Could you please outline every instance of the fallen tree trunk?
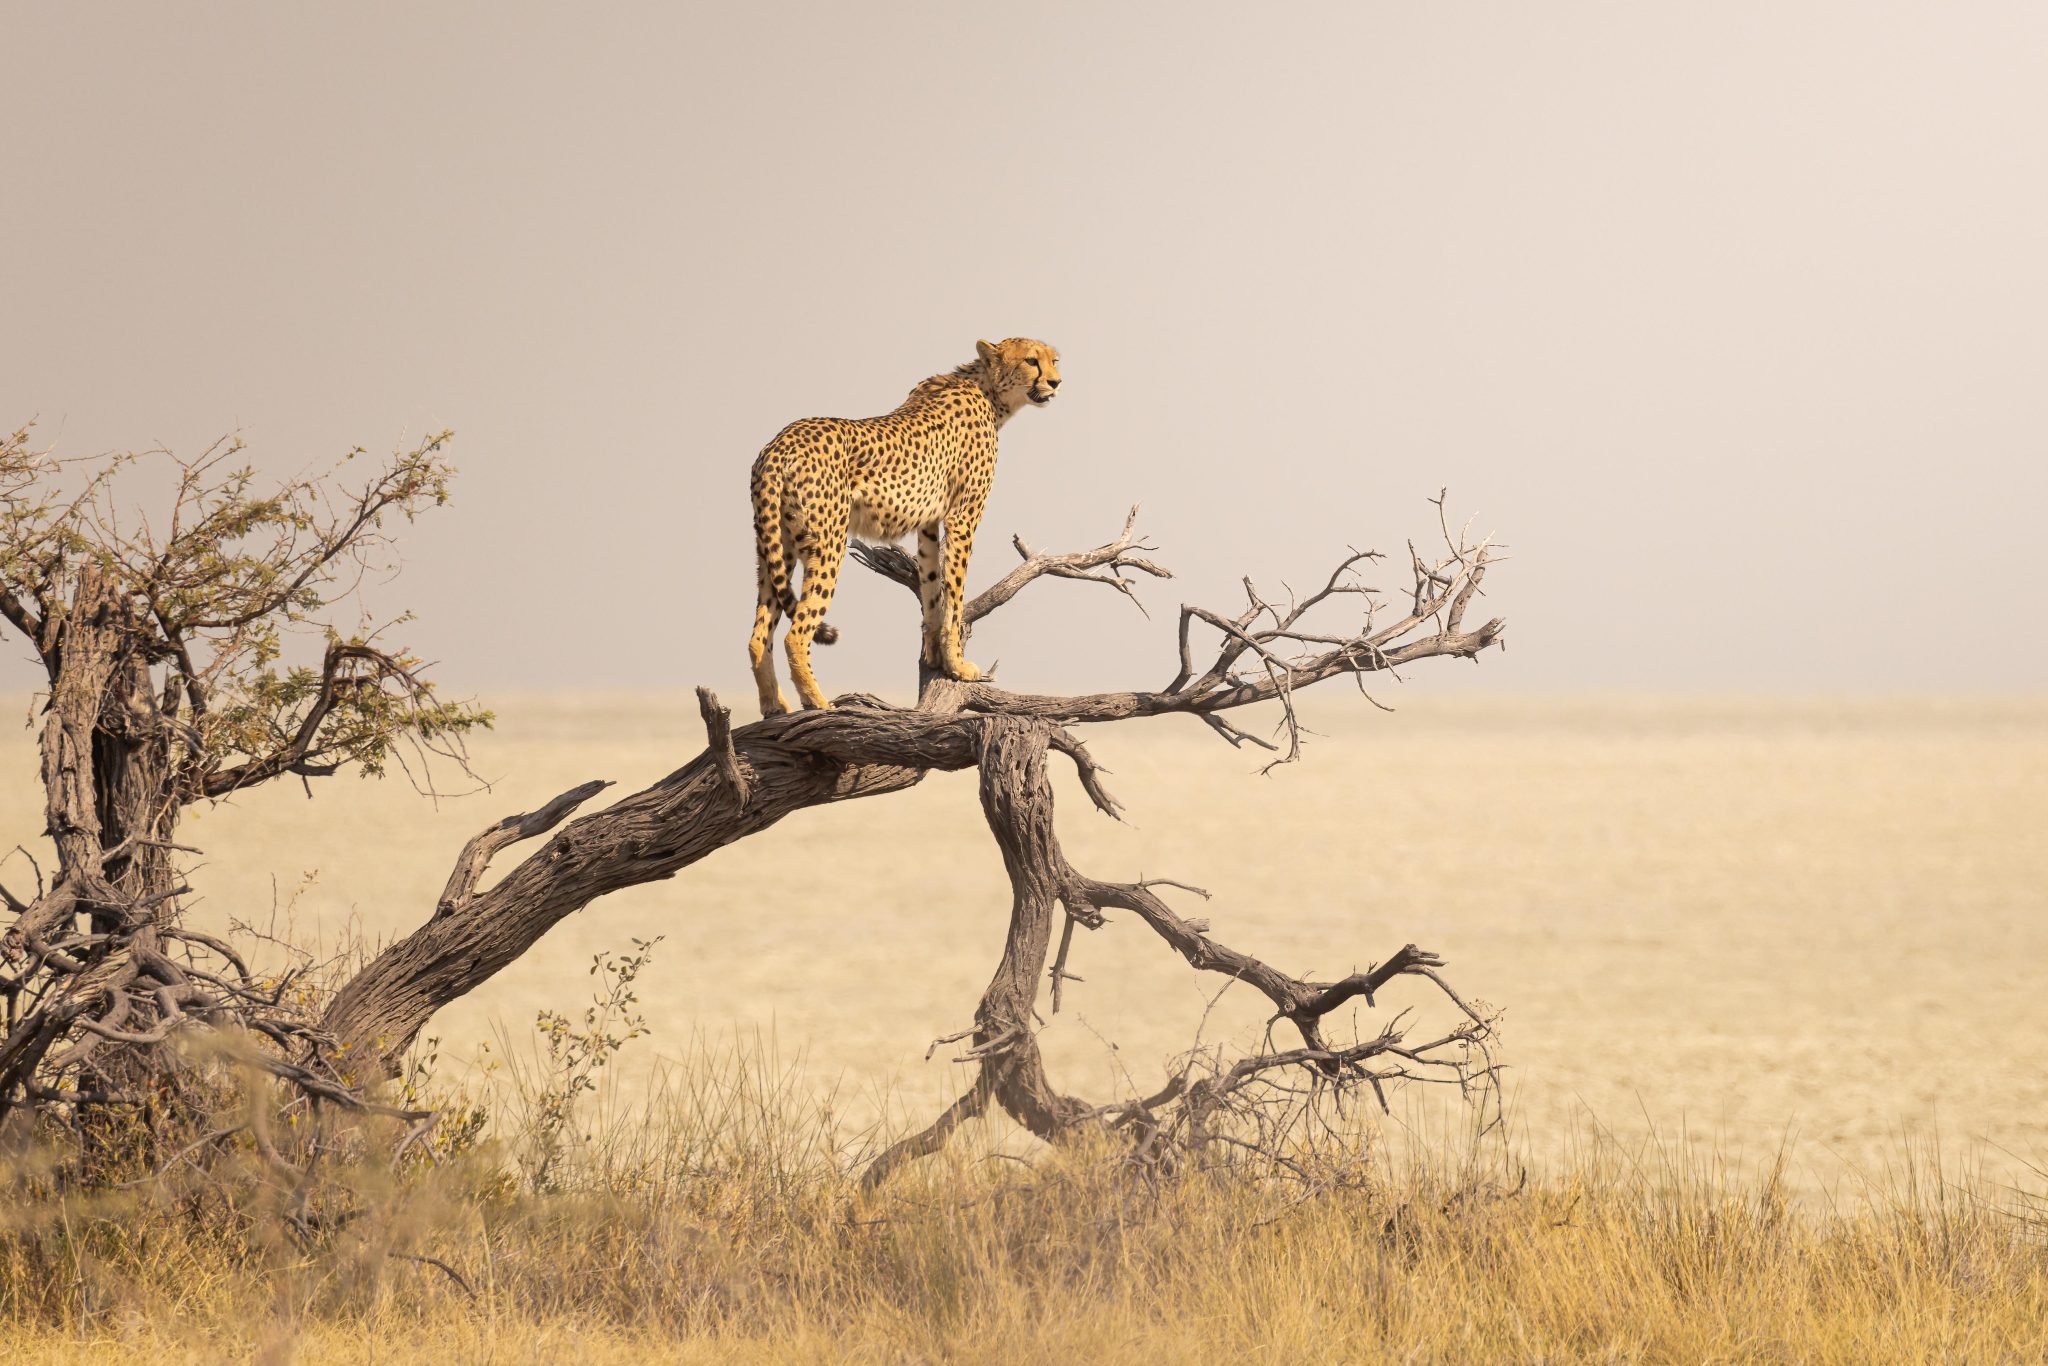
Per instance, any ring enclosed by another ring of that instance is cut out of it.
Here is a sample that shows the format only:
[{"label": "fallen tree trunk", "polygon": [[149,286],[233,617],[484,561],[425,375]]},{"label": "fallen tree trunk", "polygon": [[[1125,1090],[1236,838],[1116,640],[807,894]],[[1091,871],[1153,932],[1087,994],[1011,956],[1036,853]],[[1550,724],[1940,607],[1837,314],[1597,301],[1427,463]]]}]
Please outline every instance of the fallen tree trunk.
[{"label": "fallen tree trunk", "polygon": [[[1303,982],[1209,937],[1206,923],[1181,918],[1146,885],[1088,879],[1066,862],[1055,836],[1047,754],[1063,754],[1098,810],[1118,814],[1097,764],[1066,726],[1180,712],[1199,717],[1233,744],[1267,747],[1284,763],[1300,756],[1301,732],[1292,702],[1299,689],[1344,674],[1358,680],[1430,657],[1475,657],[1503,637],[1500,618],[1468,630],[1462,620],[1493,558],[1490,545],[1469,545],[1443,525],[1446,554],[1427,562],[1410,546],[1412,586],[1388,622],[1381,597],[1352,576],[1377,556],[1355,552],[1308,598],[1274,605],[1246,583],[1248,604],[1233,616],[1184,606],[1179,623],[1179,671],[1165,689],[1046,697],[927,676],[917,706],[902,709],[862,696],[737,727],[709,691],[698,690],[709,742],[706,752],[651,787],[555,828],[604,784],[592,782],[484,832],[466,849],[432,918],[373,959],[337,993],[321,1024],[334,1067],[360,1085],[391,1075],[427,1020],[526,952],[558,921],[613,890],[670,877],[707,855],[808,807],[903,790],[930,772],[978,768],[982,803],[1014,888],[1005,952],[966,1037],[979,1071],[971,1089],[931,1127],[885,1153],[868,1174],[877,1181],[908,1159],[937,1149],[956,1126],[994,1101],[1031,1131],[1049,1139],[1089,1122],[1135,1127],[1148,1151],[1198,1138],[1215,1117],[1281,1070],[1298,1070],[1334,1089],[1444,1068],[1459,1083],[1492,1075],[1486,1024],[1433,971],[1442,960],[1409,945],[1373,968],[1336,983]],[[1066,916],[1051,980],[1057,1010],[1074,925],[1098,926],[1107,907],[1133,911],[1195,968],[1240,979],[1262,992],[1302,1036],[1299,1048],[1270,1049],[1199,1078],[1185,1067],[1158,1096],[1100,1107],[1057,1091],[1035,1044],[1036,1002],[1059,914]],[[1394,1027],[1369,1040],[1334,1047],[1321,1036],[1324,1017],[1344,1003],[1408,973],[1429,977],[1464,1011],[1465,1023],[1430,1043],[1410,1044]],[[1127,522],[1122,537],[1094,550],[1061,556],[1034,554],[1018,542],[1022,564],[966,608],[972,623],[1043,575],[1107,582],[1128,593],[1125,570],[1168,576],[1144,558]],[[1284,748],[1237,727],[1223,713],[1264,702],[1278,703]],[[473,891],[494,851],[555,830],[550,838],[487,891]],[[914,571],[899,551],[863,548],[864,564],[914,589]],[[1363,622],[1333,632],[1305,620],[1314,610],[1347,600],[1362,607]],[[1218,635],[1214,657],[1197,668],[1191,632],[1204,626]]]},{"label": "fallen tree trunk", "polygon": [[[975,760],[964,726],[949,735],[921,713],[865,711],[850,706],[831,712],[799,712],[737,729],[716,752],[709,750],[653,786],[572,822],[497,883],[387,948],[343,986],[322,1022],[359,1081],[395,1073],[401,1057],[433,1013],[485,982],[524,953],[559,921],[607,893],[671,876],[717,850],[762,830],[806,807],[907,789],[933,769],[965,768]],[[864,763],[843,758],[848,751],[901,754],[900,760]],[[713,717],[726,714],[707,691],[704,705]],[[578,803],[557,799],[557,821]]]}]

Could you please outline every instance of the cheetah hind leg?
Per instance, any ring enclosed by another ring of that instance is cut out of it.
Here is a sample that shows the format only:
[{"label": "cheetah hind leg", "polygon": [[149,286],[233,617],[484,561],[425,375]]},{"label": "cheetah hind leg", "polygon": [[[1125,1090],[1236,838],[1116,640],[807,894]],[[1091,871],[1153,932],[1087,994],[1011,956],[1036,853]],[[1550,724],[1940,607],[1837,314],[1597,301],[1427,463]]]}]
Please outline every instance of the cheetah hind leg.
[{"label": "cheetah hind leg", "polygon": [[761,711],[764,718],[782,714],[790,710],[786,696],[781,691],[775,670],[772,646],[773,630],[780,614],[772,598],[765,597],[757,606],[756,619],[749,646],[750,664],[756,681]]},{"label": "cheetah hind leg", "polygon": [[825,627],[824,619],[832,601],[845,551],[843,528],[838,535],[824,542],[824,547],[814,547],[803,565],[803,591],[792,617],[792,624],[784,642],[791,676],[803,706],[815,709],[832,709],[832,704],[818,683],[811,668],[810,647],[814,638],[823,634]]},{"label": "cheetah hind leg", "polygon": [[[840,632],[828,622],[819,621],[812,642],[822,646],[834,645],[840,638]],[[793,621],[797,618],[798,602],[792,593],[782,599],[781,611]]]},{"label": "cheetah hind leg", "polygon": [[[786,615],[795,620],[797,605],[792,595],[785,605],[775,592],[767,570],[764,566],[754,629],[749,644],[750,666],[756,682],[761,712],[764,718],[785,714],[792,710],[787,697],[780,689],[773,660],[773,630],[781,616]],[[831,624],[820,622],[814,637],[815,644],[826,645],[836,644],[840,633]]]}]

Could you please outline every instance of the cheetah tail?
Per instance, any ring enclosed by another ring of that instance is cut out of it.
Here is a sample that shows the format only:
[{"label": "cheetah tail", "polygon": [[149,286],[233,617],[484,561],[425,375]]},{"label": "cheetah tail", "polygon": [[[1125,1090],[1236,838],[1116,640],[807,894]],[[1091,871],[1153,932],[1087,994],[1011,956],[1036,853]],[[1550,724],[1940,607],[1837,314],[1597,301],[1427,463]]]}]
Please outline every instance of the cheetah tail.
[{"label": "cheetah tail", "polygon": [[[830,623],[821,621],[813,635],[813,644],[828,646],[836,643],[840,636],[839,630]],[[796,617],[798,602],[795,594],[786,588],[780,594],[781,608],[784,615],[793,621]]]},{"label": "cheetah tail", "polygon": [[[763,572],[761,588],[763,605],[773,601],[784,616],[794,622],[799,603],[792,588],[790,559],[794,558],[778,526],[782,492],[772,477],[764,478],[764,471],[757,465],[755,472],[754,500],[758,559]],[[831,645],[839,639],[838,629],[821,621],[812,639],[816,644]]]}]

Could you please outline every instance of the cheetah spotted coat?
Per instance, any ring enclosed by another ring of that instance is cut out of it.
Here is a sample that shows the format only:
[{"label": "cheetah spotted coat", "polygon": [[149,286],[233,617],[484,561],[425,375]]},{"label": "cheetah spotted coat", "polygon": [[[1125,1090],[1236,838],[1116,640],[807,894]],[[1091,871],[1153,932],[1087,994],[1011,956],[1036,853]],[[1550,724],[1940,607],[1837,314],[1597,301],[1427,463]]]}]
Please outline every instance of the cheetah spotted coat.
[{"label": "cheetah spotted coat", "polygon": [[[749,651],[764,716],[789,710],[777,682],[770,646],[775,625],[784,614],[792,620],[785,642],[790,672],[805,707],[831,706],[810,668],[811,641],[830,645],[837,633],[824,623],[850,536],[891,541],[915,531],[923,621],[923,661],[959,679],[974,680],[981,675],[962,655],[962,598],[973,540],[994,476],[999,428],[1024,404],[1049,404],[1060,383],[1055,350],[1041,342],[1015,337],[998,344],[978,342],[976,360],[918,384],[894,412],[868,419],[808,418],[789,424],[764,448],[753,464],[751,487],[757,543],[757,613]],[[796,564],[803,565],[801,597],[791,588]]]}]

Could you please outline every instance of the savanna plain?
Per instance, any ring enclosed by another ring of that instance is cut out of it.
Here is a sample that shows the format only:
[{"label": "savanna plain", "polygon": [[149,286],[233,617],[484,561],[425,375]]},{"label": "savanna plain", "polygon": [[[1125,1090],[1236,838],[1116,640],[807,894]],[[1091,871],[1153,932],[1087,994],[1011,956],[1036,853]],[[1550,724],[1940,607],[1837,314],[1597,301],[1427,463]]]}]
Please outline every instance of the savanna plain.
[{"label": "savanna plain", "polygon": [[[967,774],[935,775],[908,793],[805,812],[666,881],[600,900],[434,1024],[413,1086],[447,1111],[431,1160],[330,1172],[334,1199],[358,1211],[346,1239],[313,1248],[277,1232],[264,1179],[143,1183],[126,1192],[17,1205],[0,1232],[0,1340],[23,1359],[555,1361],[782,1360],[2048,1361],[2048,700],[1417,699],[1392,714],[1337,696],[1310,703],[1305,760],[1270,774],[1185,718],[1126,724],[1093,739],[1130,823],[1099,817],[1061,773],[1061,834],[1074,863],[1100,877],[1165,876],[1208,888],[1215,935],[1292,972],[1336,978],[1414,942],[1446,956],[1449,980],[1500,1013],[1507,1125],[1480,1138],[1455,1096],[1396,1095],[1391,1114],[1350,1113],[1346,1153],[1319,1152],[1312,1182],[1244,1174],[1138,1180],[1107,1146],[1046,1152],[991,1123],[871,1194],[857,1190],[861,1159],[958,1096],[967,1072],[931,1040],[965,1029],[1000,948],[1010,892]],[[401,936],[427,916],[458,848],[483,825],[594,776],[641,788],[703,747],[694,698],[681,694],[498,696],[499,727],[471,747],[490,792],[428,800],[399,777],[252,793],[189,822],[198,924],[244,922],[322,952]],[[1063,1007],[1041,1039],[1055,1079],[1100,1101],[1158,1089],[1169,1060],[1195,1045],[1252,1046],[1266,1023],[1256,994],[1195,977],[1139,924],[1079,932]],[[0,825],[11,841],[40,827],[31,730],[0,733]],[[1354,1027],[1443,1006],[1399,982]],[[596,1023],[621,1045],[576,1051],[595,994],[616,1002]],[[642,960],[628,988],[593,960]]]}]

